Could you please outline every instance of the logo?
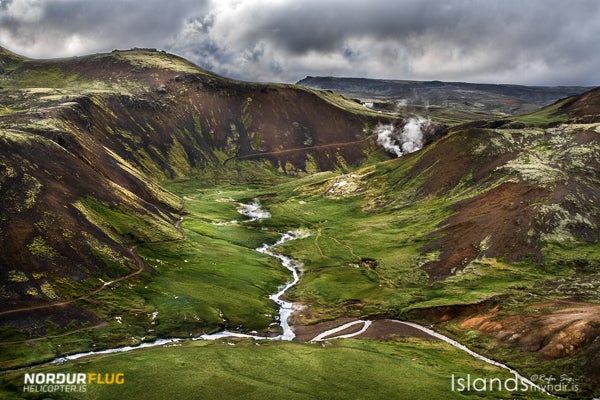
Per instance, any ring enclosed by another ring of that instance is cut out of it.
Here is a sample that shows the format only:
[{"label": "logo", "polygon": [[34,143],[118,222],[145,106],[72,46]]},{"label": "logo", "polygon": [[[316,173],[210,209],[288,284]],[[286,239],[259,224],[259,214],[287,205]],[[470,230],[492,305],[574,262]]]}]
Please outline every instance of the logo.
[{"label": "logo", "polygon": [[45,393],[64,392],[80,393],[87,392],[88,386],[92,384],[105,385],[121,385],[125,383],[125,377],[124,373],[27,373],[24,375],[23,392]]},{"label": "logo", "polygon": [[492,392],[496,391],[519,392],[531,392],[535,391],[546,392],[579,392],[579,386],[575,379],[563,374],[558,377],[551,375],[533,375],[530,380],[516,375],[510,378],[486,377],[488,378],[475,377],[470,374],[462,377],[452,374],[451,381],[451,390],[454,392]]}]

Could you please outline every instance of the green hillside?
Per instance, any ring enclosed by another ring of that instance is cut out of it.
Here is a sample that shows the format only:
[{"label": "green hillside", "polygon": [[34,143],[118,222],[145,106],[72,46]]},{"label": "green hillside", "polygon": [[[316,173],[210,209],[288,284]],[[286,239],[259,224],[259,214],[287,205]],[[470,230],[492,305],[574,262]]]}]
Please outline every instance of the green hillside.
[{"label": "green hillside", "polygon": [[[281,333],[278,307],[270,296],[292,278],[277,259],[255,249],[275,242],[287,231],[301,232],[297,239],[278,246],[275,251],[302,263],[300,281],[283,295],[296,306],[291,321],[298,336],[293,344],[254,339],[228,339],[215,343],[182,341],[182,347],[145,349],[117,355],[95,356],[66,364],[34,367],[35,371],[118,370],[139,366],[127,373],[136,384],[119,391],[119,396],[138,398],[144,379],[156,385],[156,399],[171,391],[174,373],[203,360],[214,368],[193,373],[210,375],[200,384],[197,376],[180,384],[180,392],[201,391],[208,396],[221,386],[224,398],[258,398],[271,386],[290,398],[312,398],[311,387],[332,397],[368,398],[377,390],[436,398],[447,392],[452,374],[508,374],[447,345],[397,330],[315,345],[302,342],[322,326],[358,318],[379,321],[393,319],[419,322],[527,376],[567,376],[576,379],[578,390],[554,391],[559,396],[588,399],[598,395],[600,315],[599,290],[600,158],[599,89],[595,89],[528,114],[501,118],[447,110],[421,120],[422,149],[398,157],[382,148],[382,131],[409,133],[410,115],[374,112],[338,94],[290,85],[263,85],[228,80],[201,69],[180,58],[156,50],[138,49],[59,60],[31,60],[0,51],[0,267],[0,365],[3,396],[19,396],[24,373],[12,369],[46,362],[69,354],[151,342],[158,338],[191,338],[224,330],[273,337]],[[270,218],[251,220],[239,211],[256,202]],[[110,387],[89,392],[90,399],[111,396]],[[298,383],[287,388],[287,374],[278,372],[283,364]],[[472,391],[454,396],[489,398]],[[348,392],[348,386],[360,381],[360,392]],[[158,360],[164,360],[164,375],[157,370]],[[401,145],[398,136],[385,145]],[[251,365],[258,355],[264,364]]]}]

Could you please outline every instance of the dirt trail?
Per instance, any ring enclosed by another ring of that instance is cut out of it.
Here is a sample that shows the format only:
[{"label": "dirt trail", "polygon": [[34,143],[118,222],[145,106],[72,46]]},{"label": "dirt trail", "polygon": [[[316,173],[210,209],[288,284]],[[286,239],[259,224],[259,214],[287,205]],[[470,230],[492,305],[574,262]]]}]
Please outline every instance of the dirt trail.
[{"label": "dirt trail", "polygon": [[246,159],[259,157],[273,155],[278,155],[312,150],[328,148],[333,147],[340,147],[354,145],[358,144],[363,143],[374,137],[374,135],[370,135],[360,140],[347,142],[345,142],[324,144],[320,145],[289,149],[279,150],[275,151],[261,152],[251,154],[241,155],[237,155],[224,160],[223,165],[226,165],[226,163],[234,159],[240,160],[241,159]]},{"label": "dirt trail", "polygon": [[[137,252],[137,245],[129,247],[128,251],[138,268],[137,270],[108,282],[104,282],[102,285],[91,291],[78,297],[72,299],[48,304],[18,308],[0,312],[0,316],[16,313],[63,306],[71,304],[81,300],[85,300],[105,289],[107,287],[138,275],[148,267]],[[180,239],[176,239],[146,243],[146,245],[166,243],[178,241],[187,240],[187,237],[184,231],[180,226],[183,221],[183,216],[176,222],[175,227],[178,229],[182,236]]]}]

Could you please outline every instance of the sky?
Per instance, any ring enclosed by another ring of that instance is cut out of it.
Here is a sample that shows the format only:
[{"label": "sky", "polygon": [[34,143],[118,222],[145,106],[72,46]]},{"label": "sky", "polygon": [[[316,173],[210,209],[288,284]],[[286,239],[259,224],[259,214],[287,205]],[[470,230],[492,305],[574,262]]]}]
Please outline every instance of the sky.
[{"label": "sky", "polygon": [[0,0],[0,46],[32,58],[57,58],[138,47],[156,48],[182,56],[202,67],[224,76],[247,81],[295,82],[307,76],[335,76],[392,79],[455,81],[536,85],[600,86],[600,1],[594,0],[227,0]]}]

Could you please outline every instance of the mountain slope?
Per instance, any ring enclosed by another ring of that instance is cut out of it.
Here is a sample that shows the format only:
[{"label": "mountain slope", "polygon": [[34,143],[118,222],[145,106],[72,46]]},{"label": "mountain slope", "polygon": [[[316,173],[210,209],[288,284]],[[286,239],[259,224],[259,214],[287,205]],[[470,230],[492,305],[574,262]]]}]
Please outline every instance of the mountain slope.
[{"label": "mountain slope", "polygon": [[27,60],[26,58],[11,52],[8,50],[0,47],[0,73],[11,70],[16,68],[20,65]]},{"label": "mountain slope", "polygon": [[[9,311],[75,299],[120,277],[149,268],[143,265],[131,246],[142,243],[179,239],[181,235],[174,225],[182,208],[182,201],[159,186],[156,181],[187,177],[194,173],[223,170],[223,161],[261,156],[273,161],[272,171],[278,166],[289,172],[306,169],[307,161],[315,169],[331,169],[340,164],[357,164],[366,158],[366,152],[372,145],[364,128],[383,119],[338,96],[326,95],[287,85],[260,85],[231,81],[202,70],[181,58],[152,50],[136,49],[60,60],[27,60],[2,49],[0,56],[3,73],[0,77],[0,146],[0,191],[2,195],[0,253],[3,318],[19,326],[28,323]],[[339,104],[357,109],[362,113],[349,112]]]},{"label": "mountain slope", "polygon": [[[395,159],[378,147],[373,129],[404,131],[405,124],[335,94],[287,85],[262,85],[226,80],[167,53],[141,49],[62,60],[28,60],[2,51],[0,59],[5,67],[0,77],[0,220],[0,336],[5,369],[97,346],[137,343],[158,336],[187,336],[220,329],[271,331],[275,312],[268,295],[287,279],[279,265],[253,249],[294,228],[306,233],[280,249],[305,263],[304,275],[288,296],[307,307],[295,316],[298,324],[343,317],[406,318],[433,325],[487,354],[493,353],[513,365],[557,371],[564,367],[584,378],[588,387],[598,387],[598,292],[600,201],[600,127],[597,120],[598,89],[558,102],[532,114],[456,124],[451,129],[427,124],[436,139],[421,150]],[[258,199],[272,215],[267,221],[236,223],[238,202],[252,202]],[[40,337],[51,341],[36,349]],[[71,333],[82,333],[70,344]],[[288,176],[306,170],[295,180]],[[162,188],[163,183],[181,198]]]},{"label": "mountain slope", "polygon": [[586,92],[568,99],[560,104],[557,113],[562,114],[566,114],[569,118],[573,119],[577,122],[585,123],[586,122],[597,122],[600,118],[600,89],[596,88],[596,89]]},{"label": "mountain slope", "polygon": [[[308,183],[296,190],[297,197],[283,201],[302,220],[309,220],[319,234],[294,249],[310,267],[306,280],[295,293],[297,302],[313,305],[303,312],[303,321],[309,323],[325,315],[369,315],[378,313],[419,320],[451,334],[460,341],[491,356],[547,374],[566,374],[579,380],[582,386],[599,387],[597,338],[600,333],[598,299],[600,268],[600,126],[599,122],[579,123],[595,116],[579,110],[597,110],[599,89],[595,89],[561,103],[573,105],[560,108],[572,120],[562,124],[548,123],[515,129],[518,122],[508,119],[498,128],[495,123],[468,123],[451,128],[446,136],[420,151],[397,159],[357,170],[351,174]],[[314,206],[305,211],[294,204],[301,200]]]}]

